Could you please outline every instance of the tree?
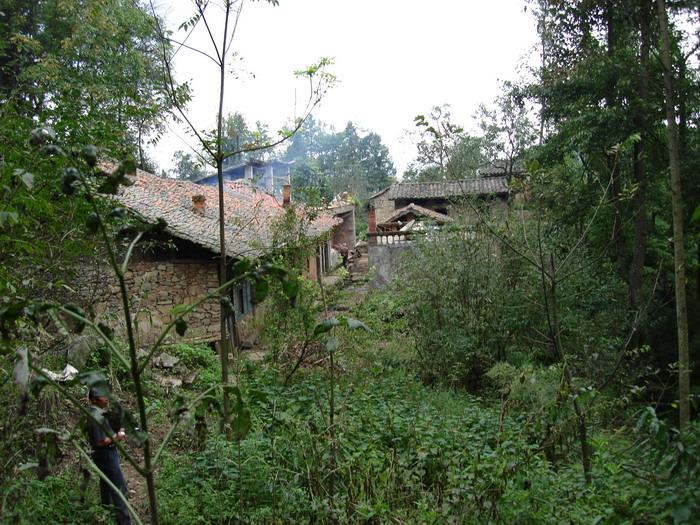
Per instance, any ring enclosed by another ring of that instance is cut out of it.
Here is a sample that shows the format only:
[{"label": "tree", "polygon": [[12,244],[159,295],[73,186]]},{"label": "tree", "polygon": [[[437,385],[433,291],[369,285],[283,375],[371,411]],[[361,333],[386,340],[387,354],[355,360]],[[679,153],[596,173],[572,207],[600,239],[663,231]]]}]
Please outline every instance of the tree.
[{"label": "tree", "polygon": [[[663,66],[660,27],[654,23],[653,3],[641,0],[597,1],[581,3],[566,3],[541,0],[534,3],[542,45],[542,64],[537,79],[519,91],[541,107],[542,143],[531,152],[543,167],[556,167],[544,192],[550,196],[548,207],[556,213],[561,224],[586,233],[591,243],[614,261],[618,272],[628,286],[628,315],[635,317],[643,314],[648,295],[655,292],[656,323],[642,323],[631,339],[634,347],[652,343],[657,365],[665,369],[677,356],[671,345],[675,312],[666,306],[674,288],[675,273],[668,241],[674,231],[688,224],[689,215],[682,212],[680,220],[668,206],[669,194],[673,192],[666,174],[669,164],[663,138],[671,125],[662,125],[669,97],[678,99],[679,149],[684,152],[678,163],[679,176],[689,189],[683,206],[694,205],[691,195],[697,192],[698,184],[690,174],[696,161],[697,127],[687,122],[698,122],[698,70],[687,61],[697,48],[692,35],[679,24],[669,31],[670,66]],[[675,21],[697,16],[697,11],[687,2],[673,2],[671,9]],[[672,92],[665,96],[661,83],[653,82],[672,66],[678,73]],[[658,286],[649,278],[657,273],[654,268],[663,269]],[[596,204],[603,193],[610,195],[601,207]],[[585,228],[595,213],[594,227]]]},{"label": "tree", "polygon": [[369,195],[390,185],[396,172],[388,150],[377,133],[360,130],[352,122],[348,122],[342,132],[329,131],[322,123],[310,120],[291,142],[283,158],[295,162],[292,168],[292,176],[301,190],[312,189],[327,200],[343,191],[348,191],[361,201],[365,200]]},{"label": "tree", "polygon": [[57,140],[71,144],[99,143],[106,158],[123,158],[126,154],[147,162],[144,150],[148,137],[157,136],[169,105],[163,95],[162,70],[157,54],[157,38],[150,15],[141,11],[129,0],[78,0],[29,2],[2,0],[0,4],[0,104],[0,140],[3,145],[0,166],[0,227],[0,295],[9,298],[15,294],[36,297],[75,297],[68,284],[79,270],[81,259],[104,255],[95,252],[93,243],[77,230],[63,231],[63,225],[81,221],[91,210],[80,200],[63,203],[54,198],[62,186],[53,162],[26,150],[26,139],[38,124],[52,128]]},{"label": "tree", "polygon": [[674,265],[678,356],[679,410],[679,427],[684,430],[690,420],[690,369],[685,268],[686,267],[684,229],[684,218],[680,164],[680,147],[676,117],[670,37],[666,7],[664,0],[657,0],[658,15],[661,40],[661,56],[664,68],[664,96],[666,104],[667,135],[669,154],[669,165],[671,180],[671,192],[673,223]]},{"label": "tree", "polygon": [[523,92],[516,86],[507,82],[503,84],[502,92],[495,100],[494,109],[488,109],[483,103],[478,110],[479,125],[483,133],[481,144],[485,157],[491,162],[498,160],[504,160],[510,175],[517,162],[522,160],[527,150],[535,144],[536,138],[536,130],[531,118],[531,112]]},{"label": "tree", "polygon": [[[228,438],[234,434],[231,425],[231,401],[229,395],[229,372],[228,353],[232,343],[234,348],[239,349],[240,345],[236,315],[228,296],[229,290],[223,285],[228,281],[229,263],[225,233],[224,194],[223,170],[226,160],[242,153],[249,153],[268,149],[284,142],[298,130],[334,79],[324,68],[330,64],[330,60],[324,59],[304,70],[295,72],[299,76],[308,78],[310,83],[309,98],[301,116],[295,119],[292,129],[282,130],[278,139],[271,142],[258,142],[227,149],[225,128],[224,107],[228,62],[231,56],[233,43],[243,4],[242,0],[223,0],[219,2],[196,2],[194,15],[179,27],[188,34],[181,42],[174,39],[157,20],[156,28],[160,41],[165,78],[166,92],[178,115],[186,122],[198,141],[204,159],[216,169],[218,184],[219,241],[220,329],[219,351],[222,371],[221,380],[223,387],[223,428]],[[213,133],[200,132],[192,123],[181,100],[182,88],[175,83],[170,44],[196,52],[214,63],[218,79],[218,102],[216,110],[216,127]],[[196,28],[206,32],[210,49],[194,49],[183,43]],[[212,33],[212,25],[215,20],[221,22],[218,33]],[[271,5],[278,5],[278,0],[267,0]],[[154,5],[150,2],[151,11],[156,18]],[[234,129],[241,122],[234,122]],[[234,134],[234,141],[239,138]],[[219,10],[212,14],[213,9]]]},{"label": "tree", "polygon": [[129,153],[144,162],[144,147],[148,137],[162,130],[163,116],[169,105],[163,97],[162,71],[158,56],[158,41],[151,18],[128,0],[86,1],[79,0],[23,2],[3,0],[0,10],[0,27],[5,38],[0,50],[0,101],[4,106],[8,104],[19,114],[51,126],[59,136],[79,143],[96,142],[102,144],[108,154]]},{"label": "tree", "polygon": [[462,127],[452,122],[450,109],[449,105],[445,104],[441,106],[434,106],[428,116],[420,114],[413,119],[416,129],[412,134],[413,138],[416,142],[417,156],[404,175],[404,180],[414,181],[431,180],[442,180],[446,179],[457,180],[476,176],[478,168],[485,164],[481,149],[481,139],[469,136]]},{"label": "tree", "polygon": [[179,150],[174,153],[173,158],[175,164],[174,168],[169,171],[169,176],[182,180],[195,181],[203,177],[206,173],[200,161],[199,161],[191,154]]}]

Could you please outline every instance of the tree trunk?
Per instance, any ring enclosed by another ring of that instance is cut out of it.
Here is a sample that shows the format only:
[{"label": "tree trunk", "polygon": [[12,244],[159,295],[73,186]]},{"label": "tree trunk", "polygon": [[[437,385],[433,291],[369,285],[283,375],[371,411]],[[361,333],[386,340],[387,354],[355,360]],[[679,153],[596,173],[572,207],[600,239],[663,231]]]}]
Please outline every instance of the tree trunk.
[{"label": "tree trunk", "polygon": [[[615,256],[617,272],[623,279],[627,279],[627,264],[625,250],[625,233],[623,229],[624,221],[624,213],[623,204],[619,197],[621,190],[619,167],[615,153],[607,153],[607,165],[608,173],[612,180],[611,189],[613,197],[614,216],[612,230],[613,249]],[[613,60],[616,49],[615,7],[612,0],[608,0],[605,5],[606,53],[609,59]],[[614,92],[614,84],[609,80],[606,87],[605,102],[606,108],[611,109],[616,106],[616,98]]]},{"label": "tree trunk", "polygon": [[[223,148],[223,105],[225,89],[225,53],[227,42],[229,17],[231,5],[226,1],[225,12],[224,34],[219,63],[220,82],[219,103],[217,119],[217,135],[216,158],[218,190],[219,228],[219,246],[220,250],[219,265],[219,287],[227,281],[227,259],[226,250],[225,227],[223,172],[224,153]],[[220,342],[219,347],[221,366],[221,378],[223,386],[223,425],[226,436],[230,439],[231,435],[230,412],[230,398],[227,387],[229,383],[229,363],[228,359],[229,347],[227,333],[227,321],[226,302],[228,290],[222,289],[220,293]]]},{"label": "tree trunk", "polygon": [[690,420],[689,394],[690,388],[689,352],[686,288],[684,238],[684,218],[680,169],[680,150],[673,91],[671,48],[667,14],[664,0],[657,0],[658,15],[661,40],[661,57],[664,68],[664,94],[666,109],[668,146],[669,152],[669,165],[671,178],[675,285],[676,312],[678,347],[679,391],[679,425],[681,429],[685,428]]},{"label": "tree trunk", "polygon": [[[649,92],[649,7],[647,1],[641,0],[639,7],[639,23],[640,43],[639,66],[639,100],[634,119],[636,127],[640,134],[640,140],[635,144],[633,172],[635,182],[637,186],[632,202],[634,211],[634,227],[633,250],[629,273],[630,306],[633,312],[640,311],[644,268],[647,245],[647,232],[648,232],[646,203],[647,199],[646,148],[646,131],[647,127],[646,108]],[[634,347],[638,347],[641,339],[640,332],[636,331],[632,343]]]}]

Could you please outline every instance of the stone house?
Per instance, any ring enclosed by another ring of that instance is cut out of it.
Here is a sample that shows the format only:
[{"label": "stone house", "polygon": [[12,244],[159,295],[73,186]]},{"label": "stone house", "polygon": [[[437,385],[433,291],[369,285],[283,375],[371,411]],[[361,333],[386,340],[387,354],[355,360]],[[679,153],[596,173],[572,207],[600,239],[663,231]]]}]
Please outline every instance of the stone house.
[{"label": "stone house", "polygon": [[[160,177],[138,170],[131,178],[133,185],[122,188],[114,198],[124,207],[148,223],[154,223],[163,218],[166,223],[164,230],[150,235],[145,247],[135,253],[125,275],[131,295],[138,336],[142,343],[152,342],[171,319],[172,308],[181,304],[192,304],[200,297],[214,291],[218,285],[219,230],[218,187]],[[231,263],[244,257],[260,257],[273,248],[273,223],[285,213],[285,204],[289,204],[289,192],[285,193],[288,201],[280,203],[273,196],[244,180],[224,183],[224,203],[226,254]],[[210,342],[219,339],[219,300],[212,299],[203,303],[188,318],[189,327],[185,337],[176,340],[192,342]],[[319,249],[312,265],[322,273],[329,268],[319,256],[329,250],[331,231],[341,222],[328,213],[319,213],[307,226],[307,235],[318,239]],[[241,283],[230,292],[244,337],[256,310],[252,302],[252,291],[249,283]],[[121,302],[116,286],[109,283],[105,299],[99,306],[102,312],[119,311]]]},{"label": "stone house", "polygon": [[387,188],[375,194],[369,198],[369,208],[374,209],[377,224],[384,223],[399,210],[411,204],[440,214],[450,216],[453,212],[455,202],[463,197],[494,197],[502,202],[506,202],[510,194],[509,189],[508,178],[504,175],[452,181],[398,182],[393,184]]},{"label": "stone house", "polygon": [[377,286],[385,285],[393,276],[399,260],[403,253],[410,250],[410,243],[415,232],[425,228],[426,224],[441,225],[452,221],[456,213],[468,213],[463,206],[459,206],[459,201],[466,197],[488,200],[492,210],[507,212],[512,195],[509,189],[509,176],[498,170],[489,170],[487,175],[470,179],[452,181],[398,182],[370,197],[368,219],[368,256],[369,266],[375,268],[376,272],[373,284]]}]

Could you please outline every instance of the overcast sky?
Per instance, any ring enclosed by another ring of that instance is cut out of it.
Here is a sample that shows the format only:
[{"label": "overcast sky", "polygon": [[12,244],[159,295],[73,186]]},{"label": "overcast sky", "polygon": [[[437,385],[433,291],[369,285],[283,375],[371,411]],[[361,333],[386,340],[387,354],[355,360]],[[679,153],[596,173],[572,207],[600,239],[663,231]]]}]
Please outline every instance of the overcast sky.
[{"label": "overcast sky", "polygon": [[[432,106],[446,103],[452,106],[453,120],[469,128],[478,104],[491,102],[497,94],[501,80],[513,80],[536,42],[535,23],[523,0],[280,0],[280,6],[274,7],[265,2],[248,1],[244,4],[233,47],[237,54],[234,72],[228,76],[224,112],[241,111],[251,124],[258,120],[268,124],[274,132],[300,110],[308,95],[307,84],[294,79],[293,71],[314,63],[321,57],[331,57],[335,64],[329,69],[339,80],[313,113],[316,118],[341,130],[350,119],[360,128],[377,132],[389,148],[399,175],[416,154],[414,148],[405,138],[406,130],[412,129],[414,115],[428,112]],[[179,80],[190,80],[194,97],[187,110],[200,128],[213,128],[217,109],[218,75],[215,65],[197,53],[182,49],[176,57],[176,73]],[[180,127],[170,124],[171,130],[151,153],[162,168],[170,168],[173,151],[197,144]],[[159,10],[173,30],[193,12],[188,0],[160,1]],[[192,35],[187,44],[212,51],[202,31]],[[214,26],[217,12],[214,8],[209,15]],[[175,32],[176,39],[185,33]]]}]

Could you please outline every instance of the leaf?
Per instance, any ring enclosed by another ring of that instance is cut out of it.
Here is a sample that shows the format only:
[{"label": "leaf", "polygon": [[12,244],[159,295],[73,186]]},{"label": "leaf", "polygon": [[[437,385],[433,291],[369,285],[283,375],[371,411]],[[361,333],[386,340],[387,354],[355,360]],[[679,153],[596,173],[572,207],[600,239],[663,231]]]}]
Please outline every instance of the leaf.
[{"label": "leaf", "polygon": [[268,294],[269,290],[269,284],[266,279],[262,278],[258,278],[253,284],[253,295],[252,300],[253,304],[258,304],[264,300]]},{"label": "leaf", "polygon": [[329,337],[326,343],[326,350],[331,353],[336,351],[339,347],[340,346],[340,342],[338,338],[336,337]]},{"label": "leaf", "polygon": [[98,151],[96,147],[92,145],[87,145],[82,148],[81,155],[86,162],[90,167],[95,167],[97,160],[97,155]]},{"label": "leaf", "polygon": [[691,515],[691,510],[689,506],[685,506],[681,507],[675,508],[672,512],[674,523],[679,523],[686,522],[690,519]]},{"label": "leaf", "polygon": [[[69,303],[64,306],[64,309],[74,313],[83,318],[85,318],[85,313],[83,309],[77,305]],[[77,319],[71,316],[72,323],[73,329],[76,333],[81,334],[85,327],[85,322],[79,319]]]},{"label": "leaf", "polygon": [[29,387],[31,393],[33,397],[38,397],[41,392],[45,386],[49,384],[48,380],[42,376],[34,376],[31,381]]},{"label": "leaf", "polygon": [[235,410],[235,415],[231,422],[231,426],[235,437],[238,440],[243,439],[249,432],[252,426],[250,410],[238,404]]},{"label": "leaf", "polygon": [[71,167],[64,169],[61,178],[61,191],[68,195],[75,193],[76,186],[80,173],[76,168]]},{"label": "leaf", "polygon": [[136,169],[137,169],[135,160],[132,158],[126,158],[119,164],[118,172],[124,174],[128,175],[132,175],[136,173]]},{"label": "leaf", "polygon": [[39,149],[40,154],[50,157],[55,156],[62,157],[66,157],[66,154],[64,150],[58,146],[53,144],[43,146],[40,150]]},{"label": "leaf", "polygon": [[96,212],[91,212],[86,219],[86,226],[89,233],[94,234],[99,230],[100,224],[100,219]]},{"label": "leaf", "polygon": [[231,268],[231,278],[237,278],[241,277],[251,270],[254,264],[252,260],[247,258],[243,258],[234,263]]},{"label": "leaf", "polygon": [[216,411],[219,415],[223,414],[222,406],[220,401],[216,397],[209,395],[202,398],[195,411],[195,415],[203,416],[207,413],[212,411]]},{"label": "leaf", "polygon": [[282,281],[282,289],[284,294],[290,301],[294,301],[298,295],[300,287],[300,283],[297,276],[289,276]]},{"label": "leaf", "polygon": [[98,328],[107,339],[112,340],[113,340],[114,333],[113,329],[104,323],[100,321],[97,325]]},{"label": "leaf", "polygon": [[55,141],[57,137],[55,133],[51,128],[47,127],[40,127],[33,130],[32,129],[29,141],[32,146],[39,146],[45,144],[50,141]]},{"label": "leaf", "polygon": [[159,233],[165,231],[167,227],[167,221],[166,221],[161,217],[159,217],[156,222],[148,227],[146,231],[147,231],[155,233]]},{"label": "leaf", "polygon": [[[125,175],[135,172],[135,164],[133,165],[128,161],[124,161],[112,174],[106,173],[106,179],[102,182],[98,188],[98,193],[107,194],[116,194],[120,186],[130,186],[134,183]],[[132,167],[134,170],[129,171]]]},{"label": "leaf", "polygon": [[130,438],[135,439],[137,443],[143,443],[147,439],[148,435],[140,429],[138,421],[131,411],[123,409],[122,405],[118,405],[121,413],[121,424],[125,429],[127,434]]},{"label": "leaf", "polygon": [[121,207],[117,207],[110,212],[109,216],[112,218],[119,218],[119,219],[123,218],[127,215],[127,211],[126,209]]},{"label": "leaf", "polygon": [[261,267],[264,273],[272,276],[276,278],[281,280],[285,278],[288,274],[287,270],[283,267],[272,263],[266,262]]},{"label": "leaf", "polygon": [[170,315],[174,317],[176,317],[184,313],[188,307],[189,305],[182,303],[181,303],[172,307],[170,311]]},{"label": "leaf", "polygon": [[187,322],[183,319],[181,318],[176,321],[175,325],[175,329],[178,335],[182,337],[183,336],[184,336],[188,328]]},{"label": "leaf", "polygon": [[353,318],[345,317],[344,319],[349,329],[362,329],[368,332],[371,332],[371,329],[363,322]]},{"label": "leaf", "polygon": [[102,372],[96,370],[80,372],[76,377],[75,381],[86,386],[94,391],[97,396],[111,397],[107,382]]},{"label": "leaf", "polygon": [[692,222],[700,222],[700,205],[698,205],[695,209],[692,216],[691,221]]},{"label": "leaf", "polygon": [[19,347],[16,351],[17,360],[13,369],[13,380],[15,384],[24,390],[27,386],[29,378],[28,352],[26,347]]},{"label": "leaf", "polygon": [[34,176],[33,174],[22,169],[14,169],[14,175],[20,179],[23,183],[29,190],[33,189],[34,183]]},{"label": "leaf", "polygon": [[7,222],[9,226],[9,224],[16,224],[19,218],[18,213],[12,212],[0,211],[0,228]]},{"label": "leaf", "polygon": [[335,317],[331,317],[323,320],[322,322],[317,324],[314,329],[313,335],[316,336],[325,333],[329,331],[334,327],[339,325],[341,323]]}]

